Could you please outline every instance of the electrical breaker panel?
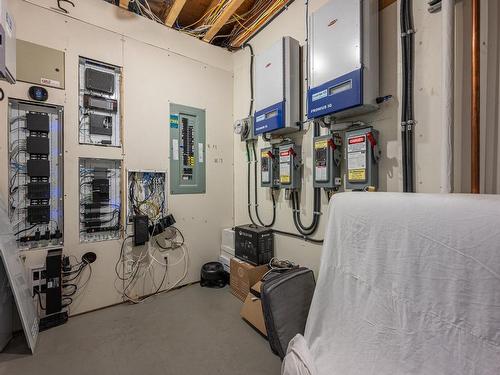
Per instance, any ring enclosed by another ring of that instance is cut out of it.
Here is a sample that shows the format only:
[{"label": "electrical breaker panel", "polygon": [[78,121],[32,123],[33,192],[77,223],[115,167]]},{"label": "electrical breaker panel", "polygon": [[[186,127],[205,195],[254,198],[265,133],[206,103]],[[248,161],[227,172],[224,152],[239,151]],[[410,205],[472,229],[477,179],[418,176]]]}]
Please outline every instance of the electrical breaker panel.
[{"label": "electrical breaker panel", "polygon": [[346,182],[346,188],[354,190],[365,190],[370,187],[378,189],[378,162],[380,158],[380,152],[378,146],[378,132],[371,127],[355,130],[346,132],[346,138],[345,142],[346,152],[347,171]]},{"label": "electrical breaker panel", "polygon": [[255,66],[255,90],[256,110],[254,118],[254,134],[259,135],[264,133],[285,134],[296,131],[300,129],[300,46],[298,41],[290,37],[285,37],[260,54],[256,55]]},{"label": "electrical breaker panel", "polygon": [[280,183],[279,173],[278,149],[271,147],[266,148],[262,148],[260,153],[261,157],[260,159],[261,165],[261,187],[273,188],[274,189],[279,188],[279,181]]},{"label": "electrical breaker panel", "polygon": [[205,193],[206,188],[205,183],[206,166],[205,159],[205,110],[174,104],[170,103],[170,138],[171,146],[170,150],[171,190],[171,194],[184,194]]},{"label": "electrical breaker panel", "polygon": [[337,118],[352,116],[378,109],[376,100],[379,95],[379,65],[378,0],[332,0],[311,14],[309,21],[309,55],[308,119],[332,115]]},{"label": "electrical breaker panel", "polygon": [[300,188],[301,177],[300,173],[301,169],[301,161],[300,157],[301,153],[301,147],[294,144],[286,144],[279,147],[279,178],[280,188],[294,190]]},{"label": "electrical breaker panel", "polygon": [[341,186],[341,174],[340,170],[341,152],[342,141],[339,135],[335,134],[336,135],[327,135],[315,137],[313,141],[314,152],[313,157],[313,161],[314,187],[334,190]]},{"label": "electrical breaker panel", "polygon": [[122,228],[121,211],[121,160],[100,159],[80,158],[79,162],[80,178],[80,213],[80,242],[91,242],[118,239]]},{"label": "electrical breaker panel", "polygon": [[79,72],[79,143],[86,144],[121,147],[120,122],[120,98],[121,76],[121,68],[81,57],[80,59]]},{"label": "electrical breaker panel", "polygon": [[35,103],[10,99],[9,104],[9,194],[9,215],[19,248],[33,248],[58,245],[63,244],[63,157],[62,153],[63,145],[63,108],[58,106],[42,105]]}]

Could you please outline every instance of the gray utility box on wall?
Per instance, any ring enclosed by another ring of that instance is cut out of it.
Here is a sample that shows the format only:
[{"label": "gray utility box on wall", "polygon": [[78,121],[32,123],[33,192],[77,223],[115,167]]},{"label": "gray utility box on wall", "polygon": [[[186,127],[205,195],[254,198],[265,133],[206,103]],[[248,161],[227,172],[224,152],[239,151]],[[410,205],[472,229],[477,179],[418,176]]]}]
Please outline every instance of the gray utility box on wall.
[{"label": "gray utility box on wall", "polygon": [[206,192],[206,160],[205,162],[206,133],[205,129],[206,123],[206,119],[205,110],[171,103],[170,106],[170,174],[171,172],[170,186],[171,194],[197,194]]}]

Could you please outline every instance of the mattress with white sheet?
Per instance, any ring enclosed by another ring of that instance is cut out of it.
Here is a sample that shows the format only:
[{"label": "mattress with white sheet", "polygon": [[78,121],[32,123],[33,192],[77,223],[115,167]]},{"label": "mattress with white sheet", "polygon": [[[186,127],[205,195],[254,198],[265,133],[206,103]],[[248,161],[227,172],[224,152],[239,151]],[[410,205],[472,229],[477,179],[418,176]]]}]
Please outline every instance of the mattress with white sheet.
[{"label": "mattress with white sheet", "polygon": [[375,193],[342,193],[334,196],[330,203],[328,221],[317,286],[308,317],[304,338],[298,336],[290,343],[282,372],[287,375],[367,375],[372,374],[411,375],[500,375],[500,196],[487,195]]}]

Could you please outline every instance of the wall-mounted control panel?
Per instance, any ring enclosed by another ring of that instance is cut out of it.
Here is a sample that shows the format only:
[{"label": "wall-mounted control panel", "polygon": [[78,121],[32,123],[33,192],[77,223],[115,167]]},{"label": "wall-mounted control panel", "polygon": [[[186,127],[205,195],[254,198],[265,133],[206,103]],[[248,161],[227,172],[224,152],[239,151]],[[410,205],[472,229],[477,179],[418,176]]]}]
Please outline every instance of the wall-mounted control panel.
[{"label": "wall-mounted control panel", "polygon": [[63,108],[59,106],[43,105],[38,103],[9,99],[9,175],[8,179],[9,207],[9,215],[19,248],[34,248],[58,245],[63,243],[63,128]]},{"label": "wall-mounted control panel", "polygon": [[170,108],[170,169],[171,173],[170,186],[171,194],[188,194],[205,193],[206,189],[205,182],[206,167],[205,156],[206,141],[205,140],[205,110],[171,103]]},{"label": "wall-mounted control panel", "polygon": [[331,190],[336,190],[342,185],[341,178],[340,164],[342,155],[341,156],[342,138],[337,134],[332,135],[326,135],[313,138],[313,168],[314,182],[313,184],[315,188],[323,188]]},{"label": "wall-mounted control panel", "polygon": [[279,147],[279,182],[280,188],[293,190],[300,189],[301,181],[301,147],[295,144],[292,143],[288,144],[284,144]]},{"label": "wall-mounted control panel", "polygon": [[309,21],[309,68],[308,79],[309,83],[307,99],[308,103],[308,118],[318,118],[327,115],[331,115],[338,118],[351,116],[375,110],[378,108],[376,100],[379,95],[379,63],[378,0],[332,0],[311,14]]},{"label": "wall-mounted control panel", "polygon": [[120,105],[121,68],[116,66],[80,57],[79,64],[79,140],[80,144],[88,144],[106,146],[121,146]]},{"label": "wall-mounted control panel", "polygon": [[268,147],[260,150],[261,183],[261,187],[265,187],[275,189],[279,188],[280,184],[279,169],[279,152],[277,148],[272,147]]},{"label": "wall-mounted control panel", "polygon": [[294,132],[300,129],[300,47],[298,41],[290,37],[284,37],[269,48],[256,56],[255,65],[255,97],[256,111],[254,117],[254,134],[259,135],[264,133],[283,134]]},{"label": "wall-mounted control panel", "polygon": [[378,132],[371,127],[360,129],[346,132],[345,139],[346,177],[346,189],[365,191],[368,187],[378,188],[378,162],[380,158],[380,151],[378,145]]},{"label": "wall-mounted control panel", "polygon": [[103,159],[80,158],[79,162],[80,184],[80,209],[79,213],[80,231],[80,242],[91,242],[118,239],[122,228],[121,211],[121,160]]}]

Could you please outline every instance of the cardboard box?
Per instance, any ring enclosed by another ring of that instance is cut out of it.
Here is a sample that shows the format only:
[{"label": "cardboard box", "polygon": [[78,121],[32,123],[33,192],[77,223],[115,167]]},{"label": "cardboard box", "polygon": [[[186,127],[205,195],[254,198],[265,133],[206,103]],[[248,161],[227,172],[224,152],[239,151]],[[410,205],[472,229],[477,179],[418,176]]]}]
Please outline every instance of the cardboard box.
[{"label": "cardboard box", "polygon": [[232,294],[244,302],[249,292],[251,287],[257,283],[268,270],[268,265],[254,266],[233,257],[230,262],[230,285]]},{"label": "cardboard box", "polygon": [[243,306],[240,313],[241,317],[248,323],[255,328],[262,334],[267,337],[267,332],[264,319],[261,300],[256,296],[260,296],[260,292],[261,282],[259,281],[251,288],[251,292],[247,296]]}]

